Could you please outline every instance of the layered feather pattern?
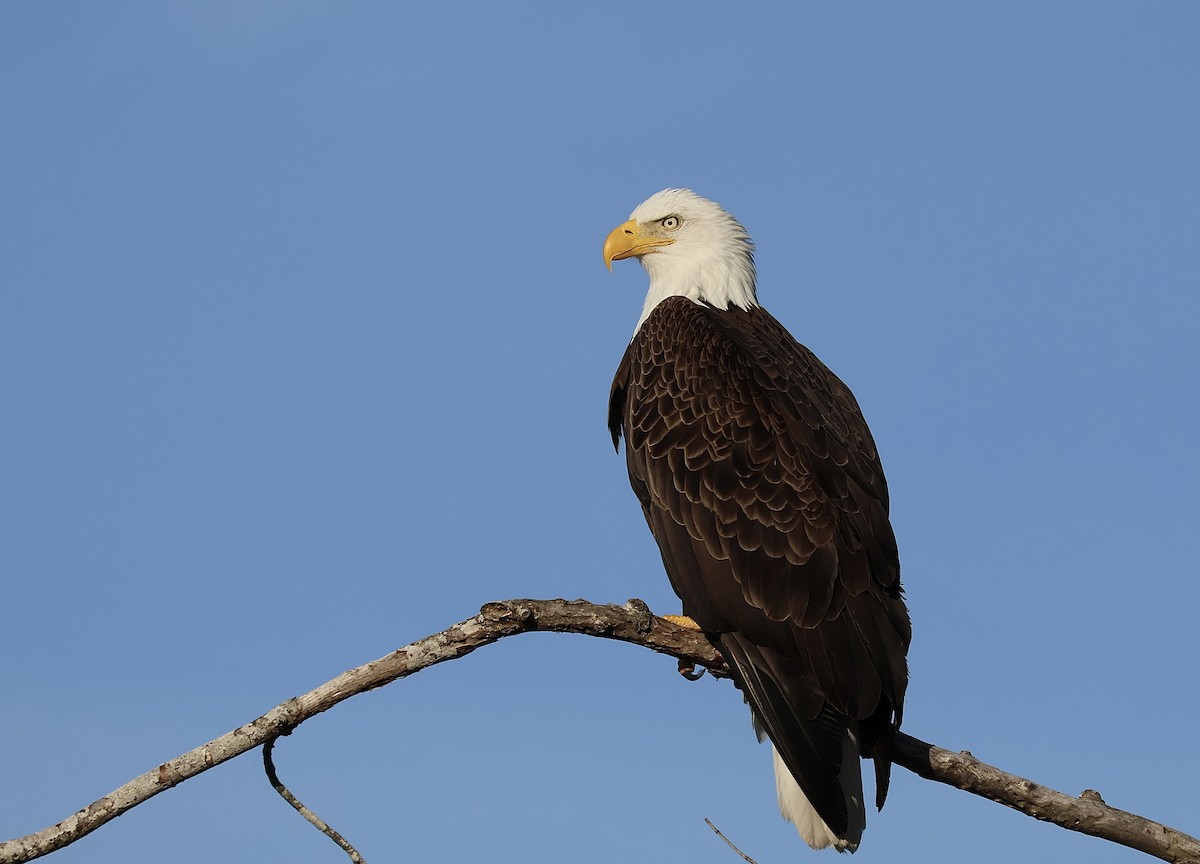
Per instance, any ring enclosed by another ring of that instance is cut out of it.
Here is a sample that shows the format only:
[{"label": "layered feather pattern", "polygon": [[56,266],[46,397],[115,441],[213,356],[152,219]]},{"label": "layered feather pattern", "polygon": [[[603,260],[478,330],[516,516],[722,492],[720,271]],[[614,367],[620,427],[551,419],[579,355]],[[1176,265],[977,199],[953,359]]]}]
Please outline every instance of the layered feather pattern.
[{"label": "layered feather pattern", "polygon": [[625,353],[612,386],[608,421],[615,445],[625,437],[629,476],[683,608],[722,650],[756,717],[804,793],[831,830],[843,837],[852,822],[842,775],[846,739],[856,741],[862,755],[875,758],[877,806],[882,806],[888,784],[891,742],[900,721],[907,678],[905,655],[912,635],[901,593],[897,548],[888,517],[888,493],[873,439],[850,390],[761,307],[723,309],[677,295],[660,301],[646,317]]}]

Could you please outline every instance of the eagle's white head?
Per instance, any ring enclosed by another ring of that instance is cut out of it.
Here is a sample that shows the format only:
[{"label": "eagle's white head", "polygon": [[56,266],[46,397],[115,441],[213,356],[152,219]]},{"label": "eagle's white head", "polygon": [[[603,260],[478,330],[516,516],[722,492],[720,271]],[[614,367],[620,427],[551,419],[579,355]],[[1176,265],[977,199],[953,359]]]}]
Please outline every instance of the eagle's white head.
[{"label": "eagle's white head", "polygon": [[611,270],[611,261],[637,257],[650,275],[650,285],[637,329],[661,301],[669,296],[682,296],[726,310],[730,304],[746,309],[757,306],[753,244],[743,226],[717,203],[701,197],[688,189],[665,189],[648,198],[632,212],[630,219],[612,231],[604,241],[603,260]]}]

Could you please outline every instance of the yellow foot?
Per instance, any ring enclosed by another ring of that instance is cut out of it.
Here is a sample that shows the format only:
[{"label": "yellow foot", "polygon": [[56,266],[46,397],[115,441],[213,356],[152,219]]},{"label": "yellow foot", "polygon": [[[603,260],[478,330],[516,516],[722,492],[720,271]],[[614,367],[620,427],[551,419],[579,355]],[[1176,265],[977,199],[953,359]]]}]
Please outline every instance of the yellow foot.
[{"label": "yellow foot", "polygon": [[700,626],[692,619],[686,616],[664,615],[662,618],[676,625],[688,629],[700,631]]}]

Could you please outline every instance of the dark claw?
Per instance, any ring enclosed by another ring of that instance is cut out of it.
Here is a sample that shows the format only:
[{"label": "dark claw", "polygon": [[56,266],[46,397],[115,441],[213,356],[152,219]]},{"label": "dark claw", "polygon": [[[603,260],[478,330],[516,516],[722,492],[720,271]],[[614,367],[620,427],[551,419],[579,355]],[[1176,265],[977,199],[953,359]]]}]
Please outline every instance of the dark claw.
[{"label": "dark claw", "polygon": [[680,659],[678,662],[678,672],[689,681],[697,681],[704,675],[706,670],[702,668],[697,671],[694,663],[688,660]]}]

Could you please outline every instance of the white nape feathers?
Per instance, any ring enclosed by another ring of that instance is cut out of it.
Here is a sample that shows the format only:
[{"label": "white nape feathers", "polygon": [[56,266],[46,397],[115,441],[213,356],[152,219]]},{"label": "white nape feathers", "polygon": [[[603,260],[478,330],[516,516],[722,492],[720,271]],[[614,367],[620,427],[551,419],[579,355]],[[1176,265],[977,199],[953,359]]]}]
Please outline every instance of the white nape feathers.
[{"label": "white nape feathers", "polygon": [[658,246],[638,258],[650,275],[650,284],[636,332],[658,303],[669,296],[682,296],[726,310],[731,304],[746,309],[757,306],[754,246],[742,224],[718,204],[700,196],[689,189],[665,189],[650,197],[633,211],[630,218],[641,230],[673,240],[669,245]]},{"label": "white nape feathers", "polygon": [[628,476],[686,616],[721,650],[760,730],[772,740],[780,810],[813,848],[856,849],[866,821],[860,755],[874,760],[877,806],[882,807],[890,775],[892,746],[902,714],[912,625],[902,596],[898,550],[888,516],[887,486],[869,428],[851,391],[756,301],[753,247],[743,227],[719,206],[684,189],[668,189],[649,198],[603,240],[604,263],[638,257],[651,279],[640,322],[614,377],[607,412],[613,445],[624,439]]}]

